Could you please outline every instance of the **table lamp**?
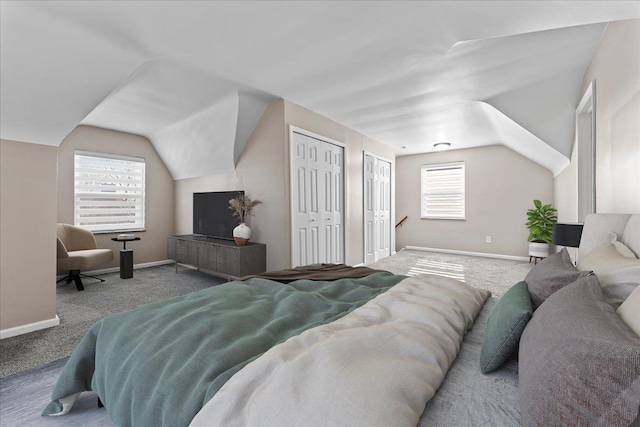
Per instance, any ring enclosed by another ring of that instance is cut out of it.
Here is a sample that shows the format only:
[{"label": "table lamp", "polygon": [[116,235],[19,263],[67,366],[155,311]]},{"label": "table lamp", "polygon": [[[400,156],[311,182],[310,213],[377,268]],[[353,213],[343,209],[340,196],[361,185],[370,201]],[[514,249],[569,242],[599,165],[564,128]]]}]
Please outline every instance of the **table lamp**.
[{"label": "table lamp", "polygon": [[562,246],[575,248],[579,247],[583,228],[583,224],[554,223],[553,225],[552,240],[553,244]]}]

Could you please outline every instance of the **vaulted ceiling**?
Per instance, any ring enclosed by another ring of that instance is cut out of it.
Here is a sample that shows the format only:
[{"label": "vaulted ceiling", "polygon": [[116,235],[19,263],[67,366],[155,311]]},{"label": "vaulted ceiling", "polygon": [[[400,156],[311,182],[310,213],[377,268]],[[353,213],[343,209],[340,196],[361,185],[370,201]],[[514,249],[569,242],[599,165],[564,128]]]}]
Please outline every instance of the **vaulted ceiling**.
[{"label": "vaulted ceiling", "polygon": [[286,2],[74,1],[1,2],[0,43],[0,138],[58,146],[79,123],[143,135],[149,139],[176,179],[230,171],[267,104],[282,97],[330,118],[396,149],[398,155],[431,152],[435,142],[449,141],[454,149],[504,144],[557,174],[568,164],[573,142],[574,116],[584,74],[609,21],[640,18],[640,1],[483,1],[427,2],[308,1]]}]

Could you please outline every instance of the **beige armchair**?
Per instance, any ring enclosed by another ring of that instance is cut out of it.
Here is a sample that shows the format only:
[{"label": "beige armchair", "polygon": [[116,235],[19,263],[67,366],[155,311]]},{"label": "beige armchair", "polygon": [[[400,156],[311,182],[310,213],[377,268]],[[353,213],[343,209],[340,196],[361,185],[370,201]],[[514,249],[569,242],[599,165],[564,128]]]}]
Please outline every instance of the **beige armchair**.
[{"label": "beige armchair", "polygon": [[110,261],[114,259],[113,251],[110,249],[98,249],[97,244],[92,232],[83,228],[67,224],[57,223],[57,274],[68,274],[68,276],[59,280],[74,281],[78,291],[85,290],[80,276],[90,277],[102,281],[103,283],[104,279],[92,276],[88,276],[80,273],[82,271],[86,271],[99,265]]}]

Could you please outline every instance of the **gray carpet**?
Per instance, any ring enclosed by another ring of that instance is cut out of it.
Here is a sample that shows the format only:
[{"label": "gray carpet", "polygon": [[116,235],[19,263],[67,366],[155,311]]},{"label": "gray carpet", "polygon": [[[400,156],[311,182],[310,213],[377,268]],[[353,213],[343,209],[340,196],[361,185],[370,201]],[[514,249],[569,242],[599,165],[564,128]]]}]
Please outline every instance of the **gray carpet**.
[{"label": "gray carpet", "polygon": [[0,378],[69,356],[92,324],[106,316],[131,309],[141,305],[181,295],[218,284],[223,283],[224,279],[181,266],[177,275],[173,264],[135,270],[133,279],[120,279],[119,273],[110,273],[99,276],[107,281],[101,283],[91,278],[82,279],[86,290],[78,292],[74,284],[59,283],[56,296],[57,310],[61,325],[27,334],[0,340]]},{"label": "gray carpet", "polygon": [[455,278],[475,287],[491,291],[493,296],[501,296],[515,283],[522,281],[533,265],[525,261],[508,260],[474,256],[458,255],[443,253],[413,250],[400,250],[394,256],[385,258],[368,266],[375,268],[389,271],[395,274],[406,274],[411,275],[425,273],[437,274]]},{"label": "gray carpet", "polygon": [[[96,408],[97,399],[93,393],[84,393],[73,410],[73,416],[57,417],[40,417],[40,413],[49,401],[51,391],[68,356],[90,326],[102,317],[147,303],[187,293],[221,283],[221,279],[207,274],[184,268],[176,275],[172,265],[136,270],[132,279],[122,280],[117,273],[104,275],[108,282],[93,284],[87,279],[85,292],[77,292],[73,284],[58,288],[58,314],[61,319],[61,326],[0,341],[0,371],[5,378],[0,378],[0,425],[6,426],[113,426],[105,410]],[[471,285],[491,290],[494,296],[500,296],[513,284],[523,279],[532,266],[526,262],[403,250],[370,266],[398,274],[416,274],[425,270],[435,274],[454,275]],[[478,323],[464,341],[474,342],[460,356],[460,361],[448,375],[458,379],[452,382],[463,381],[470,371],[476,372],[478,346],[491,305],[487,304]],[[459,390],[444,388],[438,395],[432,406],[444,406],[442,416],[446,416],[446,408]],[[511,379],[496,377],[486,377],[486,387],[509,383],[508,392],[512,394],[516,386],[512,374]]]}]

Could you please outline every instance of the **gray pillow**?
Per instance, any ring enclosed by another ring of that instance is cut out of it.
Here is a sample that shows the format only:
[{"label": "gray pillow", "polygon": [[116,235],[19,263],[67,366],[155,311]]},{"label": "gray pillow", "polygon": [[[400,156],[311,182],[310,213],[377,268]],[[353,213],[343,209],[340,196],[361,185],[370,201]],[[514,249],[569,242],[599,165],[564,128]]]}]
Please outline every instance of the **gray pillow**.
[{"label": "gray pillow", "polygon": [[519,282],[513,286],[501,297],[492,310],[487,322],[482,344],[480,358],[481,373],[487,373],[494,371],[509,359],[511,355],[517,352],[521,335],[533,313],[530,296],[525,282]]},{"label": "gray pillow", "polygon": [[521,337],[519,352],[519,389],[521,404],[521,421],[523,426],[578,425],[585,426],[628,426],[638,415],[640,404],[640,340],[615,312],[612,306],[605,302],[596,276],[592,275],[581,279],[560,290],[547,299],[534,314]]},{"label": "gray pillow", "polygon": [[571,283],[581,278],[591,274],[591,271],[580,271],[574,267],[567,249],[563,248],[561,251],[547,257],[532,268],[525,278],[531,297],[532,305],[534,310],[538,308],[548,297],[560,289]]}]

